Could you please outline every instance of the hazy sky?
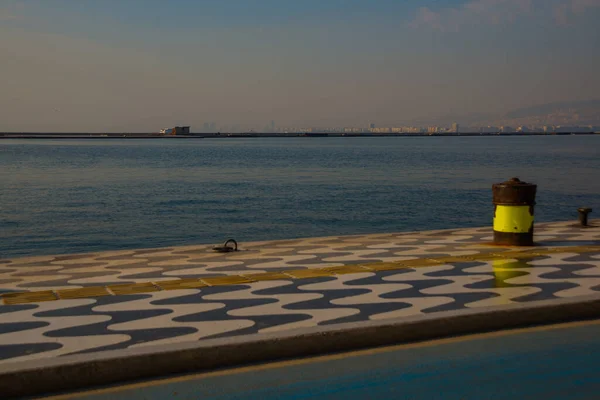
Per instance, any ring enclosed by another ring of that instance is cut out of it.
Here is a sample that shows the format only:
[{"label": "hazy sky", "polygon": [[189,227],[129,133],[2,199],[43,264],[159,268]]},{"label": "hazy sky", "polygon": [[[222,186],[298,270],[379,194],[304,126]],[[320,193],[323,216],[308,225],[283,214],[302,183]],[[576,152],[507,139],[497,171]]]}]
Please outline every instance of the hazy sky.
[{"label": "hazy sky", "polygon": [[458,115],[476,112],[502,112],[528,105],[560,101],[600,98],[600,0],[195,0],[0,0],[0,131],[153,131],[177,124],[191,124],[194,132],[204,122],[262,128],[274,118],[277,125],[329,125],[364,126],[372,120],[379,125],[402,124],[423,116]]}]

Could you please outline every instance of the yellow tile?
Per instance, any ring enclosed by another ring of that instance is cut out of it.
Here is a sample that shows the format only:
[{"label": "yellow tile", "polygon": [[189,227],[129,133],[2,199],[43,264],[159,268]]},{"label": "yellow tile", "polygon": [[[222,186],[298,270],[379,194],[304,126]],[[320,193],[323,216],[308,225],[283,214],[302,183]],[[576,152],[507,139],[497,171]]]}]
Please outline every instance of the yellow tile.
[{"label": "yellow tile", "polygon": [[[517,248],[518,249],[513,248],[509,249],[505,252],[514,253],[522,253],[541,252],[548,250],[544,247],[531,246],[533,247],[529,247]],[[498,251],[494,253],[497,254],[503,254],[504,252],[500,251]]]},{"label": "yellow tile", "polygon": [[437,261],[433,259],[426,258],[422,258],[420,259],[410,260],[406,260],[402,261],[402,265],[403,264],[410,267],[420,267],[435,266],[444,264],[443,262]]},{"label": "yellow tile", "polygon": [[496,253],[487,253],[485,254],[480,254],[469,256],[471,257],[476,261],[489,261],[496,260],[500,258]]},{"label": "yellow tile", "polygon": [[285,273],[295,278],[301,279],[308,278],[320,277],[333,276],[334,274],[328,271],[321,269],[303,269],[305,270],[286,271]]},{"label": "yellow tile", "polygon": [[567,246],[563,247],[551,247],[543,250],[548,254],[565,253],[577,253],[581,251],[583,247],[573,246]]},{"label": "yellow tile", "polygon": [[11,298],[18,297],[20,298],[24,296],[33,297],[55,296],[55,295],[54,291],[50,290],[46,290],[44,291],[31,291],[27,292],[9,293],[3,294],[4,299],[5,298]]},{"label": "yellow tile", "polygon": [[320,270],[327,271],[333,273],[337,275],[347,274],[351,274],[369,272],[370,267],[364,267],[360,265],[342,265],[344,266],[326,267]]},{"label": "yellow tile", "polygon": [[209,286],[203,282],[199,279],[189,278],[181,279],[177,280],[156,282],[155,284],[164,290],[170,290],[191,289],[200,288]]},{"label": "yellow tile", "polygon": [[562,253],[571,252],[570,247],[551,247],[553,248],[533,249],[529,251],[544,255],[548,254],[557,253]]},{"label": "yellow tile", "polygon": [[203,282],[211,286],[231,285],[235,285],[239,284],[250,283],[254,281],[244,276],[225,276],[221,277],[200,278]]},{"label": "yellow tile", "polygon": [[381,263],[379,264],[369,264],[368,267],[374,271],[382,271],[397,270],[409,268],[411,267],[400,263]]},{"label": "yellow tile", "polygon": [[60,300],[61,299],[70,299],[87,298],[94,297],[109,296],[110,294],[105,287],[83,287],[85,288],[67,289],[63,289],[56,292]]},{"label": "yellow tile", "polygon": [[533,258],[541,255],[545,255],[545,253],[540,251],[535,253],[530,252],[516,251],[511,251],[507,252],[503,252],[493,253],[499,257],[496,258],[500,259],[502,258],[506,259],[508,258],[512,259]]},{"label": "yellow tile", "polygon": [[290,276],[284,274],[280,272],[272,272],[270,273],[247,274],[242,275],[245,277],[253,281],[261,281],[282,280],[291,280]]},{"label": "yellow tile", "polygon": [[116,295],[136,294],[141,293],[145,293],[158,291],[160,290],[156,286],[149,282],[144,283],[129,284],[117,285],[111,285],[107,287]]},{"label": "yellow tile", "polygon": [[600,248],[599,248],[596,250],[588,246],[575,246],[573,247],[569,247],[568,250],[569,248],[568,252],[577,253],[581,253],[592,252],[600,250]]},{"label": "yellow tile", "polygon": [[[6,299],[7,298],[21,297],[21,296],[33,293],[36,293],[34,292],[12,292],[10,293],[5,293],[1,295],[1,297]],[[51,294],[51,290],[46,292],[50,292]]]},{"label": "yellow tile", "polygon": [[50,290],[46,291],[21,292],[17,293],[8,293],[3,295],[4,304],[10,305],[11,304],[18,304],[38,302],[53,301],[58,300],[54,292]]},{"label": "yellow tile", "polygon": [[526,252],[522,252],[521,255],[516,256],[511,258],[527,259],[550,256],[548,255],[552,254],[551,252],[543,251],[528,251]]},{"label": "yellow tile", "polygon": [[579,253],[588,252],[592,252],[595,250],[585,250],[590,248],[587,246],[570,246],[568,247],[554,247],[547,249],[548,253]]},{"label": "yellow tile", "polygon": [[578,253],[585,253],[596,252],[600,252],[600,247],[586,246],[581,246],[579,247],[575,248],[571,251],[573,252]]},{"label": "yellow tile", "polygon": [[470,258],[466,256],[449,256],[447,257],[439,257],[431,258],[431,260],[438,261],[441,263],[453,263],[468,262],[472,262],[475,260],[472,258]]}]

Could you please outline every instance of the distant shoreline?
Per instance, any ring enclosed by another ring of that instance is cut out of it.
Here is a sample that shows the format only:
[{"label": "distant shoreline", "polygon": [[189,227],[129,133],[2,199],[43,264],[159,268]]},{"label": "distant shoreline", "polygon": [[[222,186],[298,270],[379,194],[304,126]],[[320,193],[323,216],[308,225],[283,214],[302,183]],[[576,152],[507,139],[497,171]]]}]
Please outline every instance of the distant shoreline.
[{"label": "distant shoreline", "polygon": [[74,134],[60,133],[0,133],[0,139],[92,139],[96,140],[107,139],[197,139],[256,138],[286,138],[309,137],[453,137],[476,136],[490,136],[494,137],[507,136],[554,136],[585,135],[600,135],[600,132],[570,132],[548,133],[542,132],[514,133],[460,133],[412,134],[372,134],[368,133],[356,134],[330,133],[316,133],[288,133],[284,134],[262,133],[216,133],[177,135],[178,136],[136,133],[107,134],[83,133]]}]

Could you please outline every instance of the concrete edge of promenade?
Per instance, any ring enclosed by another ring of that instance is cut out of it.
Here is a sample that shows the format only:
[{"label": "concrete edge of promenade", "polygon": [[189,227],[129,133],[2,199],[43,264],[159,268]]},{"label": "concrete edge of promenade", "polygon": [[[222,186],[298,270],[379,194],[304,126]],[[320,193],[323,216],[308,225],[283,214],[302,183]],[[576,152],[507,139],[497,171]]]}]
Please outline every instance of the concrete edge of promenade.
[{"label": "concrete edge of promenade", "polygon": [[550,300],[466,310],[450,311],[383,321],[340,324],[332,326],[301,329],[272,334],[261,334],[132,349],[117,350],[20,362],[0,364],[0,391],[4,398],[43,395],[135,380],[164,377],[168,375],[210,371],[218,368],[237,367],[251,364],[278,361],[285,359],[303,357],[442,338],[452,336],[600,318],[600,295]]},{"label": "concrete edge of promenade", "polygon": [[[387,232],[330,235],[305,237],[301,236],[270,240],[256,240],[242,241],[238,242],[239,250],[243,252],[248,251],[254,251],[266,247],[282,245],[288,245],[293,242],[302,241],[310,239],[315,241],[345,239],[358,237],[381,236],[427,236],[427,235],[466,231],[477,229],[488,229],[490,237],[493,233],[493,226],[473,226],[423,230],[414,229],[410,230]],[[223,244],[223,242],[214,241],[209,243],[182,244],[167,246],[126,248],[90,251],[49,254],[31,255],[23,255],[0,257],[0,261],[7,260],[17,260],[21,261],[60,256],[92,256],[100,254],[113,253],[125,253],[134,251],[159,250],[165,250],[174,249],[181,251],[192,249],[205,249],[208,254],[215,254],[211,251],[213,246]],[[536,230],[538,229],[557,224],[572,223],[566,227],[585,229],[596,228],[600,227],[600,218],[589,218],[587,227],[581,227],[577,220],[540,221],[535,223]],[[490,243],[466,242],[462,244],[477,246],[475,245],[481,245],[488,246]],[[538,243],[542,247],[552,247],[556,245],[550,244]],[[503,246],[499,247],[508,249],[513,248],[519,249],[519,246]]]}]

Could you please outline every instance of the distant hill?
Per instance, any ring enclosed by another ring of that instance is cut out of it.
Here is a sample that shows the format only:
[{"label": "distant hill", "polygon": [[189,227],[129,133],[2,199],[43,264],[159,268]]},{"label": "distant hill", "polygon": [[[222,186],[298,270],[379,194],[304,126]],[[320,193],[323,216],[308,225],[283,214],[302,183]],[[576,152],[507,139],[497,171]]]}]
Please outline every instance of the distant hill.
[{"label": "distant hill", "polygon": [[513,110],[506,113],[489,114],[485,113],[472,113],[460,115],[441,115],[436,117],[430,116],[419,118],[415,118],[407,122],[416,126],[438,125],[443,126],[448,126],[454,122],[458,122],[462,127],[506,126],[517,127],[522,125],[539,127],[556,125],[565,126],[584,126],[589,125],[600,126],[600,99],[580,101],[569,101],[540,104]]},{"label": "distant hill", "polygon": [[426,116],[427,117],[414,118],[408,121],[407,124],[417,126],[440,125],[450,125],[455,122],[459,122],[462,126],[467,125],[476,124],[482,121],[490,121],[498,118],[498,115],[483,113],[468,113],[470,114],[456,115]]},{"label": "distant hill", "polygon": [[544,115],[549,115],[564,112],[571,111],[576,113],[592,111],[600,112],[600,99],[594,100],[579,101],[565,102],[558,102],[532,106],[515,110],[507,113],[503,118],[513,119],[533,117],[536,117]]}]

